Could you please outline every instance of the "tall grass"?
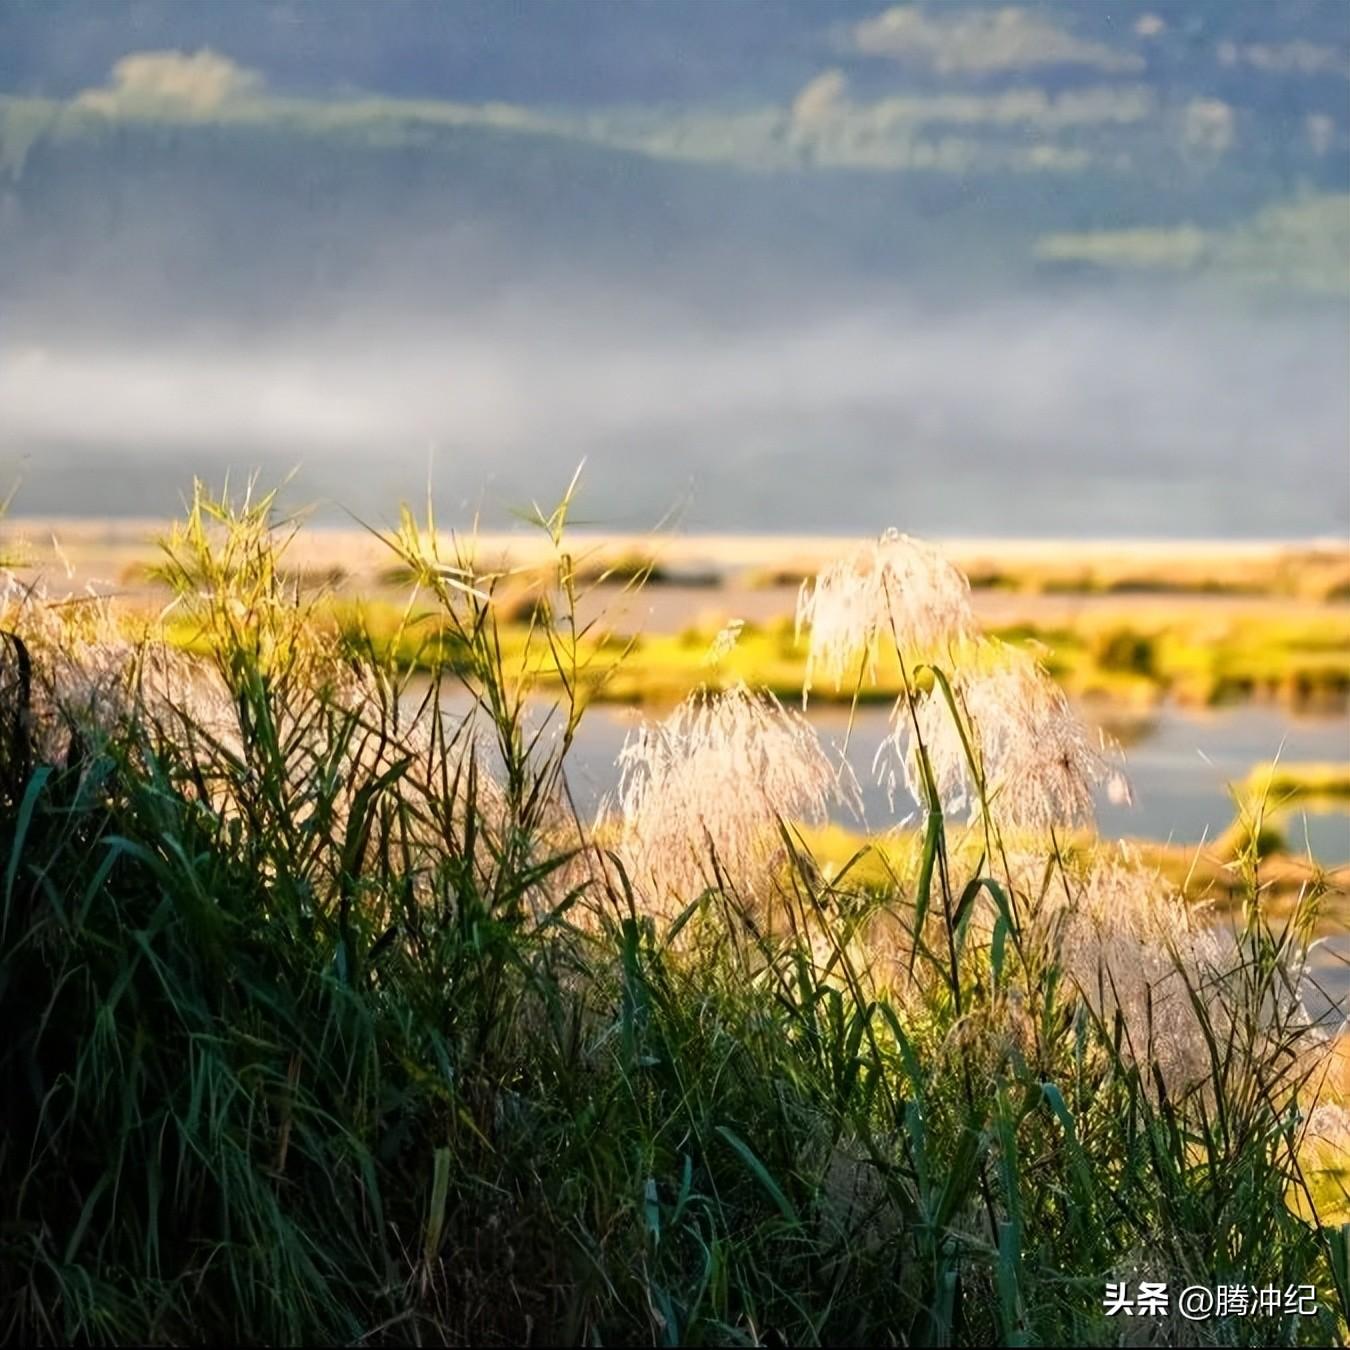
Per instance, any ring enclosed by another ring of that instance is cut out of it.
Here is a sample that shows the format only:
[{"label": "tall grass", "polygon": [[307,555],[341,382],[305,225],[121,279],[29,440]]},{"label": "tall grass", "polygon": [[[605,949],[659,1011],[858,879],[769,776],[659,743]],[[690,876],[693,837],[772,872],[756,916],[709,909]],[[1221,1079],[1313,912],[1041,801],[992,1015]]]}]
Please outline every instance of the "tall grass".
[{"label": "tall grass", "polygon": [[[1156,882],[1123,864],[1000,827],[977,725],[966,718],[955,670],[905,678],[916,734],[944,692],[965,744],[977,811],[968,830],[948,821],[922,734],[906,745],[925,825],[912,868],[823,870],[787,821],[766,815],[759,762],[725,745],[712,806],[678,779],[680,742],[651,729],[660,792],[706,850],[699,868],[653,870],[620,804],[599,823],[581,818],[567,795],[566,755],[596,678],[565,534],[568,501],[541,521],[558,554],[531,612],[527,659],[505,660],[491,596],[519,578],[484,575],[408,515],[386,541],[413,588],[396,649],[455,653],[427,686],[353,635],[332,632],[281,566],[287,535],[270,498],[219,501],[199,492],[186,522],[165,544],[162,571],[203,656],[188,663],[93,603],[60,606],[13,587],[5,606],[0,721],[0,1338],[49,1342],[1116,1343],[1122,1335],[1226,1344],[1327,1343],[1344,1336],[1350,1304],[1350,1228],[1332,1222],[1334,1170],[1305,1141],[1324,1105],[1325,1040],[1298,996],[1317,894],[1277,925],[1264,912],[1258,859],[1246,858],[1248,903],[1232,944],[1213,940]],[[1104,1283],[1142,1277],[1184,1284],[1316,1285],[1318,1313],[1123,1325],[1103,1314]],[[760,745],[790,755],[798,726],[769,704],[747,715]],[[563,699],[542,722],[534,698],[540,652]]]}]

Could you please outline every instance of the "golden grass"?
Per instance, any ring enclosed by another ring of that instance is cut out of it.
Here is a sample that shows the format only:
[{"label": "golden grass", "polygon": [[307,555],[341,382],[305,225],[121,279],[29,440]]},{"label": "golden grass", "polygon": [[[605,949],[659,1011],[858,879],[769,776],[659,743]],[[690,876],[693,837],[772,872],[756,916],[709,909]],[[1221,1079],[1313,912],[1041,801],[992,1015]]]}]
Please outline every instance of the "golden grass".
[{"label": "golden grass", "polygon": [[[1350,552],[1330,544],[1011,541],[953,541],[944,552],[973,579],[977,616],[987,632],[1013,643],[1041,643],[1048,668],[1072,696],[1146,707],[1165,697],[1194,707],[1257,698],[1299,708],[1345,708],[1350,700],[1350,605]],[[587,617],[642,636],[622,669],[607,669],[588,695],[623,702],[676,700],[700,683],[746,680],[794,700],[801,686],[805,651],[792,642],[785,591],[839,551],[841,540],[827,537],[596,535],[574,538],[571,557]],[[25,579],[45,576],[50,588],[115,590],[150,610],[162,603],[147,571],[155,558],[150,522],[5,521],[0,554],[21,565]],[[380,541],[363,531],[306,529],[285,557],[289,576],[301,587],[328,590],[335,631],[349,627],[360,608],[378,641],[404,607],[408,576],[393,571]],[[468,542],[479,567],[498,573],[497,607],[511,641],[519,641],[537,600],[551,588],[557,564],[532,537],[485,533]],[[747,619],[739,644],[713,672],[703,660],[722,621]],[[898,671],[884,664],[863,697],[890,700],[899,691]],[[632,587],[643,580],[664,584],[639,602]],[[659,595],[658,623],[644,612]],[[825,700],[833,691],[818,685],[811,697]],[[412,642],[403,654],[426,658]]]},{"label": "golden grass", "polygon": [[[1110,621],[1093,615],[1075,627],[1044,627],[1021,623],[990,627],[990,635],[1018,646],[1030,645],[1071,696],[1147,707],[1166,697],[1195,707],[1257,698],[1301,709],[1342,710],[1350,697],[1350,617],[1349,613],[1318,620],[1248,617],[1210,623]],[[588,641],[600,657],[588,695],[614,702],[670,702],[701,684],[725,687],[739,680],[768,689],[782,699],[796,701],[802,687],[807,652],[789,620],[762,625],[745,624],[734,647],[710,667],[708,657],[721,624],[694,625],[678,633],[662,632],[634,636],[630,647],[624,630],[594,629]],[[394,629],[395,608],[381,601],[357,607],[340,601],[332,609],[339,628],[366,625],[377,643]],[[528,612],[539,592],[515,585],[502,592],[503,641],[524,651]],[[900,669],[893,655],[881,654],[874,679],[857,691],[861,702],[892,701],[901,690]],[[424,665],[447,655],[423,631],[402,643],[402,657]],[[814,684],[811,698],[823,702],[852,700],[854,687]]]},{"label": "golden grass", "polygon": [[[818,863],[837,871],[847,866],[855,883],[882,886],[895,875],[905,875],[922,849],[921,831],[909,826],[871,835],[836,824],[797,828]],[[1212,903],[1221,909],[1242,895],[1247,882],[1234,863],[1234,853],[1223,844],[1174,844],[1149,840],[1130,840],[1128,846],[1144,868],[1157,871],[1190,901]],[[1266,903],[1277,908],[1288,903],[1317,881],[1327,887],[1324,913],[1335,922],[1350,923],[1350,864],[1327,868],[1299,855],[1279,850],[1262,858],[1260,878]],[[1069,852],[1090,848],[1095,839],[1090,830],[1067,833],[1061,844]],[[975,830],[964,847],[977,854],[982,847],[982,836]],[[952,828],[950,844],[959,851],[962,847],[960,829]]]},{"label": "golden grass", "polygon": [[1264,797],[1277,804],[1295,801],[1313,801],[1318,802],[1340,800],[1350,797],[1350,763],[1269,763],[1255,767],[1244,784],[1244,789],[1251,797]]}]

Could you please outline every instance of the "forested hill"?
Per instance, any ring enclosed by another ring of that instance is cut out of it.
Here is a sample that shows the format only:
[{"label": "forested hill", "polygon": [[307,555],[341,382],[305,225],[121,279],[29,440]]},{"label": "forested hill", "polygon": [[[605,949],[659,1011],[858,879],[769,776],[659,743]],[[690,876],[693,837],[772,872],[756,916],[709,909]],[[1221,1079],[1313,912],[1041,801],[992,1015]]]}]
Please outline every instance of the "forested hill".
[{"label": "forested hill", "polygon": [[221,322],[308,317],[314,306],[440,307],[539,280],[587,288],[605,282],[740,304],[747,294],[890,286],[947,297],[1038,288],[1067,279],[1209,287],[1279,299],[1342,296],[1350,244],[1350,7],[1329,3],[1062,4],[1019,7],[687,4],[346,6],[340,24],[320,5],[10,2],[0,12],[0,290],[12,321],[122,325],[195,310]]}]

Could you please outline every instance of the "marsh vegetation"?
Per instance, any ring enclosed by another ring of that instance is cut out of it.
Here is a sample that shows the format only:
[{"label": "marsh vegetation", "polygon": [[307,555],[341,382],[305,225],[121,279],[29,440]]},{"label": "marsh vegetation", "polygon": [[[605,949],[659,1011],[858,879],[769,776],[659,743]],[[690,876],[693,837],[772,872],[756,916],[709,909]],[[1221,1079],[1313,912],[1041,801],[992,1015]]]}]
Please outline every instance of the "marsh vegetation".
[{"label": "marsh vegetation", "polygon": [[[812,691],[859,695],[895,668],[888,753],[876,764],[919,827],[901,847],[817,857],[804,826],[858,787],[796,708],[741,678],[714,680],[637,730],[623,749],[618,792],[595,814],[569,792],[568,761],[594,684],[621,654],[598,643],[566,532],[569,500],[537,522],[555,568],[523,625],[504,628],[492,598],[511,582],[409,515],[383,541],[409,586],[402,622],[378,634],[331,627],[321,602],[285,578],[291,530],[266,497],[230,502],[200,492],[160,557],[173,610],[155,620],[13,584],[4,598],[0,770],[2,1096],[8,1125],[0,1158],[0,1327],[11,1340],[1005,1344],[1114,1342],[1102,1297],[1108,1279],[1317,1287],[1316,1315],[1230,1317],[1203,1328],[1220,1344],[1328,1343],[1344,1337],[1350,1305],[1347,1073],[1337,1014],[1309,1011],[1309,943],[1326,890],[1315,878],[1272,906],[1260,847],[1264,793],[1248,801],[1250,844],[1231,860],[1240,918],[1228,943],[1166,876],[1087,832],[1101,791],[1127,791],[1118,756],[1083,732],[1056,681],[1028,650],[981,635],[961,572],[925,544],[890,534],[830,561],[804,592],[800,641]],[[703,655],[714,673],[735,655],[734,632]]]}]

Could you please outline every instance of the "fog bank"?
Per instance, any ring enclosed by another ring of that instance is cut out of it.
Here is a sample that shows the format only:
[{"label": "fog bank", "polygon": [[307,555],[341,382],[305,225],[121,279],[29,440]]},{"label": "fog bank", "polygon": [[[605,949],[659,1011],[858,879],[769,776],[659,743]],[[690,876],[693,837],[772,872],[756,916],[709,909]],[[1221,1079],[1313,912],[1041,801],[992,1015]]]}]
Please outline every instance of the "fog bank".
[{"label": "fog bank", "polygon": [[940,312],[899,301],[750,316],[738,324],[703,322],[696,311],[619,294],[563,304],[538,296],[437,321],[370,311],[244,342],[50,338],[33,324],[0,344],[0,470],[21,476],[20,509],[39,514],[154,514],[173,509],[191,477],[257,468],[269,479],[298,467],[297,497],[372,515],[424,494],[429,470],[441,507],[452,519],[482,507],[489,520],[561,489],[579,459],[587,457],[584,514],[597,525],[645,526],[678,506],[691,529],[870,530],[889,523],[932,534],[1286,536],[1350,532],[1350,401],[1345,380],[1350,344],[1342,315],[1309,311],[1256,315],[1189,304],[1148,306],[1099,293]]}]

